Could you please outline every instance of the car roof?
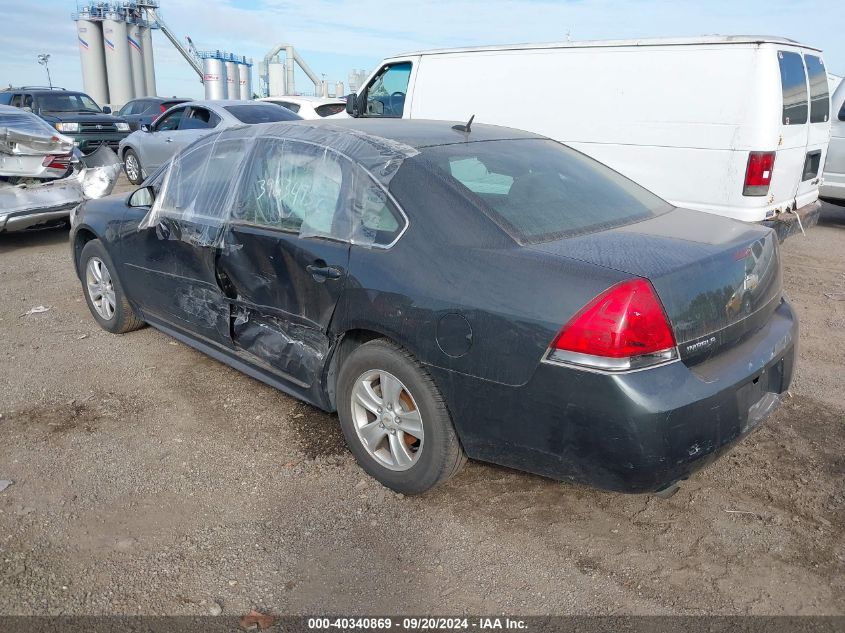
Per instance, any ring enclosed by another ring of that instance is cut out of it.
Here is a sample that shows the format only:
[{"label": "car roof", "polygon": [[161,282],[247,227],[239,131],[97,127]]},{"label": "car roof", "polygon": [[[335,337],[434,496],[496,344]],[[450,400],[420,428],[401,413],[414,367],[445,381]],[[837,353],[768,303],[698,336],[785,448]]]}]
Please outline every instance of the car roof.
[{"label": "car roof", "polygon": [[456,125],[465,125],[465,122],[415,119],[411,120],[395,119],[354,119],[350,118],[297,122],[296,125],[310,125],[341,130],[353,130],[399,143],[418,149],[427,147],[465,142],[534,138],[543,139],[547,137],[522,130],[473,122],[469,135],[452,128]]},{"label": "car roof", "polygon": [[822,50],[817,47],[806,45],[784,37],[760,35],[708,35],[708,36],[652,38],[609,40],[590,40],[538,43],[530,43],[435,49],[410,52],[392,56],[390,59],[409,56],[422,55],[433,55],[460,52],[467,52],[561,48],[627,47],[664,46],[680,46],[734,44],[758,44],[769,43],[794,46],[817,51]]},{"label": "car roof", "polygon": [[281,96],[273,96],[260,98],[259,101],[287,101],[297,103],[307,103],[315,105],[345,103],[345,100],[341,98],[329,97],[322,97],[298,95],[285,95]]}]

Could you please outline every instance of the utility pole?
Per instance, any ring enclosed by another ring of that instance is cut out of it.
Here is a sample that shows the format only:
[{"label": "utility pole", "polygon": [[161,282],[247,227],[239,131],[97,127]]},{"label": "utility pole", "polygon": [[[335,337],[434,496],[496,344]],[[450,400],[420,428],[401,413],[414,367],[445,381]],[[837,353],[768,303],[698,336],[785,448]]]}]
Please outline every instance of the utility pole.
[{"label": "utility pole", "polygon": [[50,54],[38,54],[37,59],[39,64],[44,66],[46,70],[48,78],[48,84],[51,90],[52,89],[52,85],[50,73],[48,63],[50,56]]}]

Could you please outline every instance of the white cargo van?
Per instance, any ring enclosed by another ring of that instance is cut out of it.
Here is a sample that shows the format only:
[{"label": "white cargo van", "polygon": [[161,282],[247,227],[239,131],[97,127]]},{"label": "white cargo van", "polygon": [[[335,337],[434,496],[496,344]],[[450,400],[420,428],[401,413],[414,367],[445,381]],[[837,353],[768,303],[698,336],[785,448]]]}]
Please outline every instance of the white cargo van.
[{"label": "white cargo van", "polygon": [[821,196],[828,199],[840,201],[845,201],[845,81],[841,81],[832,96],[831,137],[828,151],[823,171],[824,180],[820,190]]},{"label": "white cargo van", "polygon": [[818,199],[820,172],[830,135],[828,81],[820,50],[782,38],[743,36],[576,42],[483,47],[419,52],[387,58],[346,105],[351,116],[452,120],[466,121],[475,114],[475,121],[529,130],[566,143],[626,175],[673,204],[747,221],[761,221],[790,210],[803,209]]}]

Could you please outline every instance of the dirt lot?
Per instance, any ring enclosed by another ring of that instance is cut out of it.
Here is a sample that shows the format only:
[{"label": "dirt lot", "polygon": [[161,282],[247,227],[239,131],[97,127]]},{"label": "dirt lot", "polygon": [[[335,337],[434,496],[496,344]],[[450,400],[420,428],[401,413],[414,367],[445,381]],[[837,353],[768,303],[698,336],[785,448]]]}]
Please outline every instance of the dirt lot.
[{"label": "dirt lot", "polygon": [[[119,338],[100,330],[90,317],[70,265],[66,230],[0,237],[0,445],[0,477],[15,483],[0,494],[0,614],[175,614],[244,613],[253,607],[278,613],[484,613],[845,614],[845,302],[826,298],[825,292],[845,292],[845,209],[829,208],[819,227],[784,244],[785,286],[801,318],[800,362],[790,401],[759,430],[719,462],[687,482],[671,500],[609,494],[472,462],[445,487],[420,498],[401,498],[364,476],[346,451],[337,420],[203,356],[149,327]],[[48,312],[23,316],[31,307],[49,306]]]}]

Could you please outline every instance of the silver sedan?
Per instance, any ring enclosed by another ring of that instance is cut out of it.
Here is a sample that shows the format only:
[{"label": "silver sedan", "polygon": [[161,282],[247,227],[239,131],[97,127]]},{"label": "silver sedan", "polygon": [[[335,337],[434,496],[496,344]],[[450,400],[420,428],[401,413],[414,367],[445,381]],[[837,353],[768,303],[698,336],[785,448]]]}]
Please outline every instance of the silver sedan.
[{"label": "silver sedan", "polygon": [[164,112],[149,126],[144,126],[121,141],[117,152],[123,162],[127,177],[131,183],[138,184],[179,151],[203,136],[215,130],[243,125],[270,122],[300,120],[300,116],[278,105],[255,101],[222,100],[210,101],[194,101],[177,105]]}]

